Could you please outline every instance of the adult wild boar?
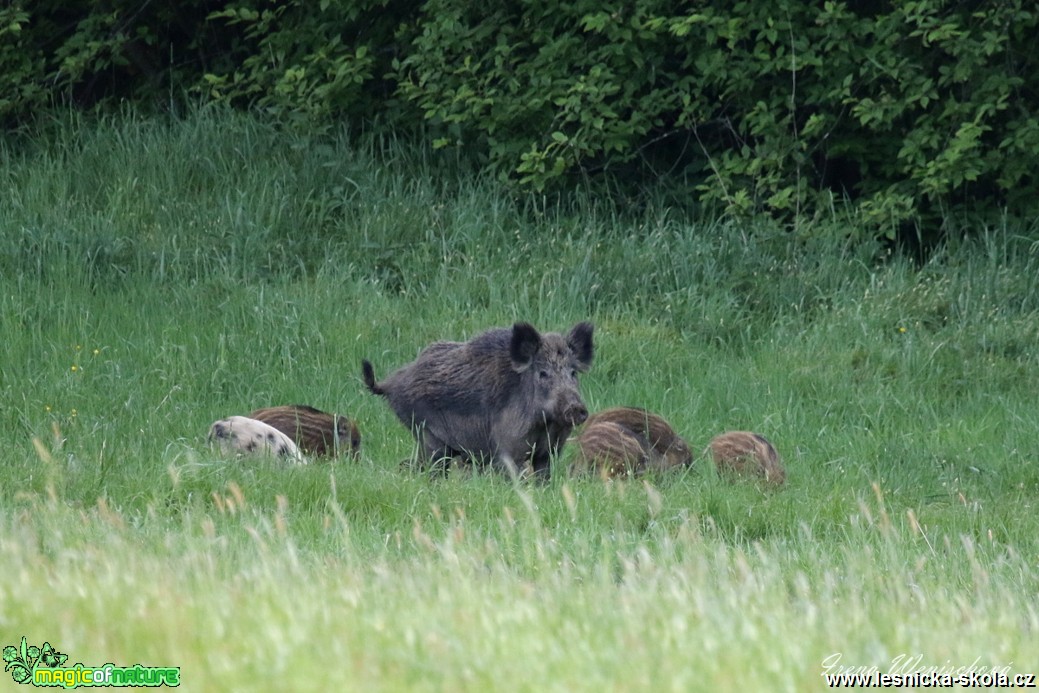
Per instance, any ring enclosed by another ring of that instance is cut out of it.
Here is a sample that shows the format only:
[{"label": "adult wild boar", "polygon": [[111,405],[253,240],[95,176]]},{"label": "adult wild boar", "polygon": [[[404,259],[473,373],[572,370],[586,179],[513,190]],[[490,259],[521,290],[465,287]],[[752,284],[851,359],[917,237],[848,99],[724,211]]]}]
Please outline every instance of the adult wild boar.
[{"label": "adult wild boar", "polygon": [[427,460],[435,464],[454,457],[467,461],[487,461],[512,475],[531,473],[548,478],[551,458],[559,452],[573,429],[587,418],[588,412],[578,390],[577,373],[589,370],[593,357],[593,325],[587,321],[576,324],[566,336],[556,333],[539,333],[531,324],[520,322],[509,328],[491,329],[466,342],[437,342],[425,348],[416,360],[377,383],[370,361],[362,361],[364,382],[372,393],[386,397],[397,417],[412,430]]}]

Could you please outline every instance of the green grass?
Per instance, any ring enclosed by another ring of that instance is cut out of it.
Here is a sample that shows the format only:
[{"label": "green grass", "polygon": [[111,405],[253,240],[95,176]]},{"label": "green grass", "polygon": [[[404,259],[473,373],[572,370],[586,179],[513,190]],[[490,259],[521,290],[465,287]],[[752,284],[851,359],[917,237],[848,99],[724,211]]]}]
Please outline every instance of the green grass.
[{"label": "green grass", "polygon": [[[0,345],[0,456],[0,645],[50,642],[73,662],[180,666],[185,690],[327,690],[820,690],[827,657],[845,667],[888,669],[902,655],[927,667],[1010,666],[1013,673],[1039,673],[1039,402],[1039,252],[1033,229],[992,228],[916,267],[871,247],[847,247],[838,220],[808,226],[796,237],[764,224],[684,219],[657,205],[621,214],[596,201],[515,204],[497,183],[403,141],[306,138],[277,131],[245,116],[205,111],[173,124],[127,117],[98,123],[63,120],[34,142],[0,145]],[[489,473],[432,478],[400,468],[414,444],[383,402],[363,391],[359,362],[368,357],[384,375],[436,339],[459,339],[520,319],[557,331],[585,318],[595,321],[597,354],[581,388],[592,410],[619,404],[642,405],[667,417],[698,451],[724,430],[751,429],[771,437],[785,460],[789,481],[777,492],[720,479],[703,459],[684,473],[608,484],[557,473],[549,484],[516,484]],[[298,402],[351,415],[363,430],[362,458],[290,469],[269,461],[223,461],[204,444],[211,421],[268,405]]]}]

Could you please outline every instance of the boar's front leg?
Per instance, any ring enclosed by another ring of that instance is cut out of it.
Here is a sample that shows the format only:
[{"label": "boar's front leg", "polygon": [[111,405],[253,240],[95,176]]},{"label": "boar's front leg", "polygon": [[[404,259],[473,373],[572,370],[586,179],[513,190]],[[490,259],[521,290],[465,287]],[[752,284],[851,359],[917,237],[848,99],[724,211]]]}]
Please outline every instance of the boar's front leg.
[{"label": "boar's front leg", "polygon": [[541,440],[532,447],[530,454],[530,464],[534,477],[540,480],[549,480],[551,473],[551,466],[552,460],[558,457],[573,428],[568,426],[549,426],[547,433]]},{"label": "boar's front leg", "polygon": [[531,460],[531,466],[533,477],[539,481],[548,481],[550,478],[552,456],[547,448],[539,450],[534,450]]},{"label": "boar's front leg", "polygon": [[504,473],[514,480],[525,479],[531,476],[533,471],[529,463],[524,457],[511,454],[507,452],[500,452],[492,458],[492,466],[498,471]]}]

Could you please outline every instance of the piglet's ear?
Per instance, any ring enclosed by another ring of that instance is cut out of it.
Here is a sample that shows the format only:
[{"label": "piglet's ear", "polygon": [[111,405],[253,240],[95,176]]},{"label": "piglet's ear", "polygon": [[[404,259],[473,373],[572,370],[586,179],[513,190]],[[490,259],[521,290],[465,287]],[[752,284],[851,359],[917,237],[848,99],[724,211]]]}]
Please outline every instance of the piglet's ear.
[{"label": "piglet's ear", "polygon": [[542,340],[540,335],[534,327],[528,323],[514,323],[510,344],[510,356],[512,363],[512,368],[517,372],[523,372],[530,366],[535,356],[542,346]]},{"label": "piglet's ear", "polygon": [[567,343],[577,361],[577,369],[582,372],[586,372],[591,366],[594,353],[593,337],[594,325],[589,322],[580,322],[573,327],[567,337]]}]

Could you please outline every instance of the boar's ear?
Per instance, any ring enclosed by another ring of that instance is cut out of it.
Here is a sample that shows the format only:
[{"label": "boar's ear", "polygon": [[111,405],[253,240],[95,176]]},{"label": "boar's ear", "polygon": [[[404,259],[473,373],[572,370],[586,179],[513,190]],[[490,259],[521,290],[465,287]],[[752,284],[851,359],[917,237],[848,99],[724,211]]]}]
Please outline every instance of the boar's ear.
[{"label": "boar's ear", "polygon": [[542,346],[542,338],[536,329],[528,323],[514,323],[510,344],[510,355],[513,369],[518,372],[522,372],[530,366],[535,356]]},{"label": "boar's ear", "polygon": [[577,369],[582,372],[589,370],[593,359],[594,350],[592,337],[594,328],[593,324],[589,322],[581,322],[573,327],[567,337],[567,343],[574,355],[577,361]]}]

